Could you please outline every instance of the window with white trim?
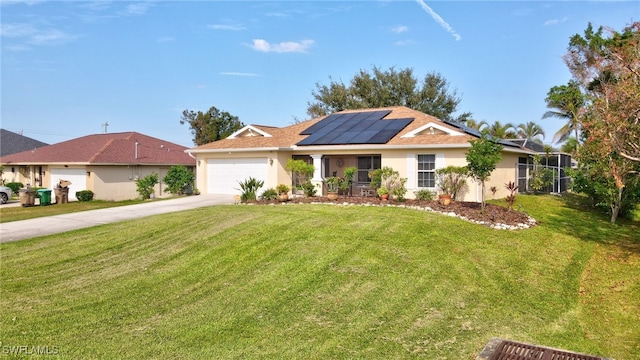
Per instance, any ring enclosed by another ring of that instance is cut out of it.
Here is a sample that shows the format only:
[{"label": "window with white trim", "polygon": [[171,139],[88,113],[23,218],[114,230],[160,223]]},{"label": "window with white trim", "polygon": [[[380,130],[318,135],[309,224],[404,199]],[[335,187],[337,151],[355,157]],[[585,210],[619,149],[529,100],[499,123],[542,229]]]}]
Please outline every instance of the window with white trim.
[{"label": "window with white trim", "polygon": [[418,154],[417,157],[417,184],[419,188],[435,188],[436,184],[435,185],[436,179],[435,175],[436,163],[436,154]]},{"label": "window with white trim", "polygon": [[358,162],[357,182],[360,184],[369,184],[371,180],[368,176],[369,172],[381,168],[381,156],[377,155],[371,156],[358,156],[357,160]]}]

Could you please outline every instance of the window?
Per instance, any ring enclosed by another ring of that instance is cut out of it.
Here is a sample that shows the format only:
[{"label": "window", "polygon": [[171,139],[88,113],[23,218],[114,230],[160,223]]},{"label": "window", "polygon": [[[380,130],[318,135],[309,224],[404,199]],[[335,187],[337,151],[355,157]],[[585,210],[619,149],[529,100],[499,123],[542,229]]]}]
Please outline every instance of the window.
[{"label": "window", "polygon": [[417,173],[418,177],[418,188],[435,188],[435,166],[436,156],[433,154],[429,154],[427,155],[417,155],[418,163],[418,169]]},{"label": "window", "polygon": [[381,156],[358,156],[358,166],[357,183],[364,183],[368,184],[370,181],[368,174],[370,171],[381,168]]}]

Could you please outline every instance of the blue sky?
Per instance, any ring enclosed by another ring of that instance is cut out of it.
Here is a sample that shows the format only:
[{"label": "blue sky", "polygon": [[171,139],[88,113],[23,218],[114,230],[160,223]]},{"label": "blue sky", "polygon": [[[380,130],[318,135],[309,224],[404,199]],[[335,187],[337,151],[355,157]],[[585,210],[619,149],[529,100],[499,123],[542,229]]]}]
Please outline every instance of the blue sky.
[{"label": "blue sky", "polygon": [[89,134],[101,133],[106,122],[109,132],[136,131],[186,146],[193,146],[189,126],[178,124],[183,109],[206,111],[212,106],[238,116],[243,123],[286,127],[297,119],[307,119],[306,109],[317,83],[329,84],[330,78],[347,82],[361,69],[412,68],[418,79],[433,71],[441,73],[462,99],[458,112],[472,112],[475,120],[521,123],[533,120],[545,128],[547,143],[562,124],[557,120],[540,118],[546,110],[544,99],[551,86],[565,84],[571,77],[562,60],[571,35],[583,32],[589,22],[619,30],[640,18],[640,1],[298,1],[71,1],[1,0],[1,127],[50,144]]}]

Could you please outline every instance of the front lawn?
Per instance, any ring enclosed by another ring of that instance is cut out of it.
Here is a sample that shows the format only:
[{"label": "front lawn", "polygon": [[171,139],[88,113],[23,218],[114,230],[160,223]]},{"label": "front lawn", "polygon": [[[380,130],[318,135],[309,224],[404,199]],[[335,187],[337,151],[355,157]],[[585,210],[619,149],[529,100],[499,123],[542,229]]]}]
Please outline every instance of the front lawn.
[{"label": "front lawn", "polygon": [[517,204],[539,221],[539,226],[523,231],[494,230],[447,216],[402,208],[316,205],[217,206],[164,215],[0,245],[1,257],[0,338],[3,346],[49,346],[64,358],[271,358],[275,359],[380,358],[473,359],[493,336],[621,359],[640,358],[640,229],[638,222],[612,226],[606,217],[577,211],[557,196],[520,196]]}]

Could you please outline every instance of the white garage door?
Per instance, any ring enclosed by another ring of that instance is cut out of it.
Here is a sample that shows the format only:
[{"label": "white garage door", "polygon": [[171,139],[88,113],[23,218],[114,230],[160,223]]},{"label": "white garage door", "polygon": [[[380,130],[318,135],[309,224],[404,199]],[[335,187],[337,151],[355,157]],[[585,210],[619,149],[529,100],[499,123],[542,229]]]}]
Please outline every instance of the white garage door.
[{"label": "white garage door", "polygon": [[[86,190],[86,169],[53,168],[49,171],[51,171],[51,184],[52,188],[58,184],[60,180],[67,180],[71,182],[69,189],[68,200],[73,201],[77,200],[75,194],[77,191]],[[52,192],[52,201],[55,201],[55,197]]]},{"label": "white garage door", "polygon": [[243,182],[250,177],[264,181],[264,185],[258,192],[258,196],[265,189],[269,187],[267,183],[267,158],[240,158],[236,159],[211,159],[207,160],[207,185],[208,193],[213,194],[241,194],[239,182]]}]

